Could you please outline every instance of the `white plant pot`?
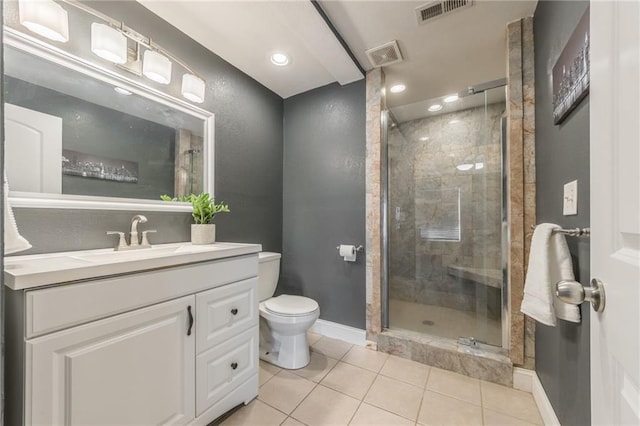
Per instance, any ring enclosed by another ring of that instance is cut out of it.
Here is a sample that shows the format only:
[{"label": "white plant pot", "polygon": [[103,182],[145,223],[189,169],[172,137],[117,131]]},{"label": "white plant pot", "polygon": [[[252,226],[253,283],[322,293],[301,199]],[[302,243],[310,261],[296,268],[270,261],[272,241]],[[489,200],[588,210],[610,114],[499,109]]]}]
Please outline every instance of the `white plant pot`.
[{"label": "white plant pot", "polygon": [[192,244],[211,244],[215,242],[215,224],[191,224],[191,240]]}]

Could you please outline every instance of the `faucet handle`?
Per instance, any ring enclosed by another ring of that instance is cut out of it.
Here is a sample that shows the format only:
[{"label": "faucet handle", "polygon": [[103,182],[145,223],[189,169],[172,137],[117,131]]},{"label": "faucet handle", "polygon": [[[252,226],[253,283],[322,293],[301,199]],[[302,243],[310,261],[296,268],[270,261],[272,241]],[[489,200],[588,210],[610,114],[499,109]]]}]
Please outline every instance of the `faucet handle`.
[{"label": "faucet handle", "polygon": [[146,230],[142,232],[142,240],[141,245],[144,246],[151,246],[151,244],[149,243],[147,234],[150,233],[155,233],[158,231],[156,230]]},{"label": "faucet handle", "polygon": [[106,234],[109,235],[118,235],[119,237],[118,243],[116,247],[115,246],[115,250],[119,250],[127,247],[127,244],[124,232],[112,231],[107,231]]}]

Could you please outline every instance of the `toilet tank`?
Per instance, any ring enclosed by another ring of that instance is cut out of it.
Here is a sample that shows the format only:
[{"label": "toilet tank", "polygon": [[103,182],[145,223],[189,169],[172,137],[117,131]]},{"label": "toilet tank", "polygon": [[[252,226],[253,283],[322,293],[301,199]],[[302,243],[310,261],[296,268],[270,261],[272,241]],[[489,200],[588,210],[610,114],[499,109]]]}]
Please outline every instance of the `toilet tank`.
[{"label": "toilet tank", "polygon": [[279,276],[281,253],[265,252],[259,252],[259,259],[258,282],[258,297],[260,302],[268,299],[272,297],[275,291],[278,281]]}]

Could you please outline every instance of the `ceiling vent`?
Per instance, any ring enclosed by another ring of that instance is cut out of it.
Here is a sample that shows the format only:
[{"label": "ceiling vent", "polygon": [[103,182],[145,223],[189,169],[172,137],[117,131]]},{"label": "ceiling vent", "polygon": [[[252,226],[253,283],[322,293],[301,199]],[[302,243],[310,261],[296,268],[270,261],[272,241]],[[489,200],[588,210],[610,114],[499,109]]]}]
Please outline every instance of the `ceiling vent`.
[{"label": "ceiling vent", "polygon": [[365,52],[373,67],[375,68],[389,65],[403,61],[403,58],[397,42],[395,40],[370,49]]},{"label": "ceiling vent", "polygon": [[443,16],[458,10],[469,7],[473,5],[473,0],[445,0],[443,1],[433,2],[420,7],[415,10],[419,25],[424,24],[432,20]]}]

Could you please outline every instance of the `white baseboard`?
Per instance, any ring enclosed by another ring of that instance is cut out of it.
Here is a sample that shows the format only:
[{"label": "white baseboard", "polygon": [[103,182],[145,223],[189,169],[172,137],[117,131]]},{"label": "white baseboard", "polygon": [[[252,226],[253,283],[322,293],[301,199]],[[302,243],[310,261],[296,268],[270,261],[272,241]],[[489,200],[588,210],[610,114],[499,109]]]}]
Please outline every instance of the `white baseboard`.
[{"label": "white baseboard", "polygon": [[536,376],[535,371],[517,367],[513,367],[513,388],[519,390],[527,392],[532,393],[533,384],[534,376]]},{"label": "white baseboard", "polygon": [[310,331],[314,333],[333,338],[345,341],[349,343],[364,346],[366,345],[366,331],[364,330],[352,327],[329,321],[318,319],[315,324],[311,327]]},{"label": "white baseboard", "polygon": [[532,395],[535,401],[545,426],[560,426],[560,423],[544,389],[537,374],[533,371],[532,384]]}]

